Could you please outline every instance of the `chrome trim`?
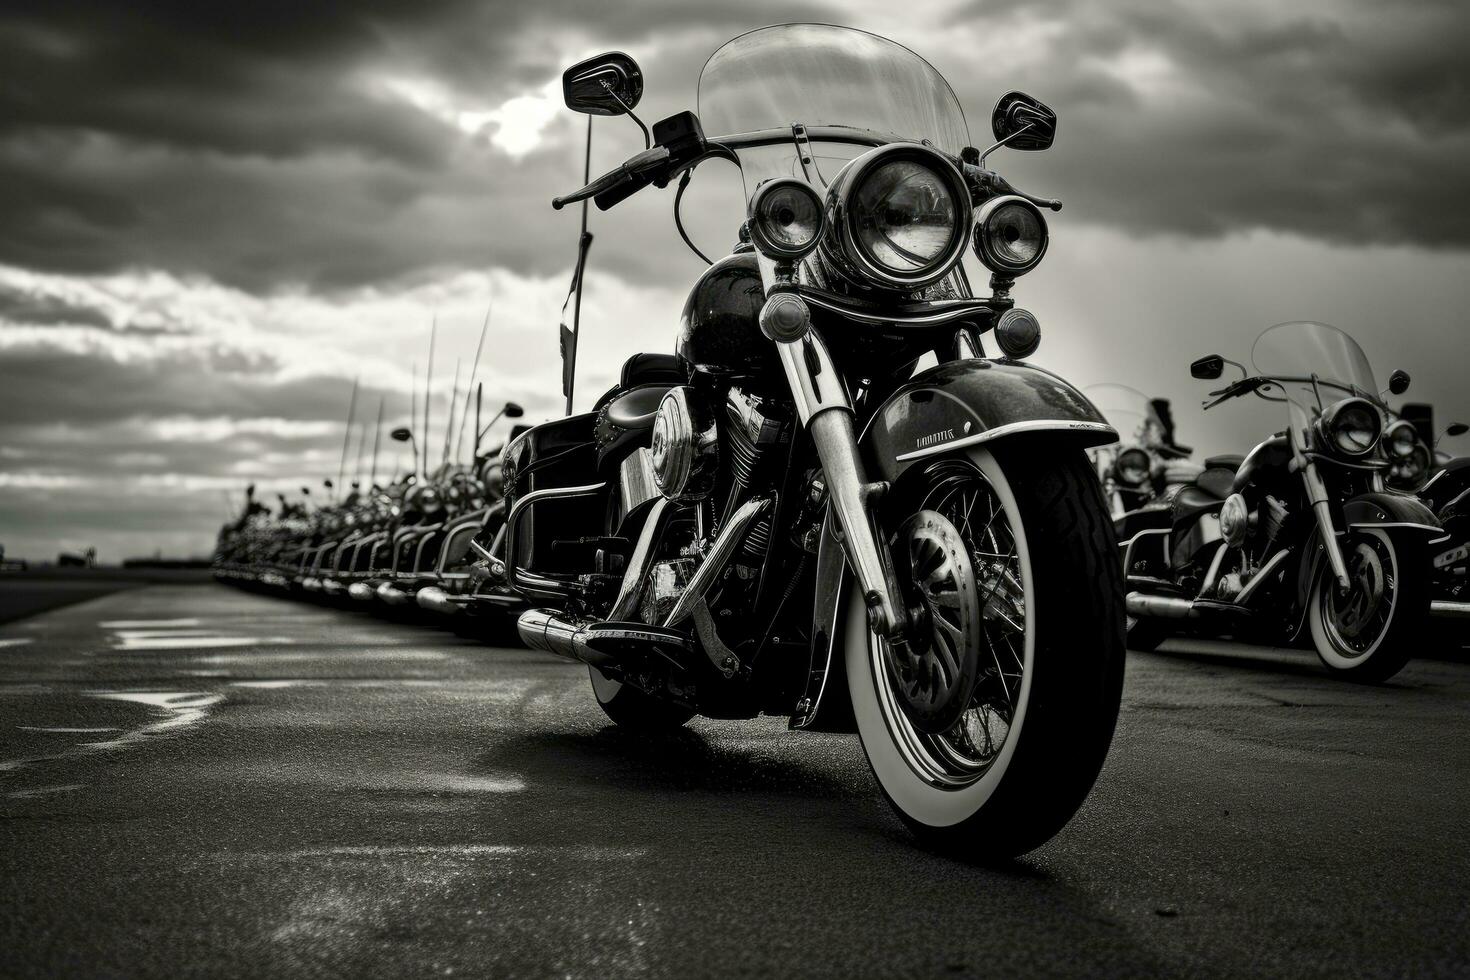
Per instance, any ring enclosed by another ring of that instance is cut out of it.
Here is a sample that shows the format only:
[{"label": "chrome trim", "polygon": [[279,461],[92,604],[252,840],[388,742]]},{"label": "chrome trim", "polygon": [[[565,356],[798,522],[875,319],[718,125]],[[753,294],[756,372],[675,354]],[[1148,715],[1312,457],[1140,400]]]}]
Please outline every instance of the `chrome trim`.
[{"label": "chrome trim", "polygon": [[531,492],[516,500],[507,517],[505,524],[506,544],[505,557],[509,585],[519,591],[524,587],[533,590],[549,591],[556,595],[567,594],[567,584],[527,572],[515,565],[517,538],[519,523],[527,508],[542,500],[578,497],[598,493],[606,488],[606,482],[569,487],[553,487]]},{"label": "chrome trim", "polygon": [[619,470],[620,504],[620,520],[625,520],[629,513],[645,502],[660,496],[655,479],[650,448],[640,447],[622,461]]},{"label": "chrome trim", "polygon": [[[694,573],[687,586],[662,624],[664,628],[672,628],[690,615],[728,562],[732,554],[742,541],[748,528],[769,508],[772,499],[765,497],[751,499],[742,504],[727,521],[704,559]],[[619,603],[624,600],[620,594]],[[640,537],[640,547],[644,543]]]},{"label": "chrome trim", "polygon": [[1261,584],[1267,581],[1279,565],[1283,563],[1289,554],[1291,549],[1282,549],[1275,553],[1242,589],[1233,601],[1237,604],[1243,606],[1247,604],[1251,596]]},{"label": "chrome trim", "polygon": [[988,320],[999,313],[993,299],[939,300],[924,303],[920,309],[914,311],[913,307],[871,311],[829,298],[824,292],[810,288],[801,288],[800,295],[809,306],[817,307],[851,320],[871,325],[896,324],[937,326],[956,321],[977,318]]},{"label": "chrome trim", "polygon": [[639,538],[627,565],[618,596],[612,608],[610,619],[618,621],[627,621],[633,618],[642,595],[644,580],[648,574],[650,558],[662,534],[672,502],[660,496],[658,496],[645,519]]},{"label": "chrome trim", "polygon": [[1470,619],[1470,602],[1463,602],[1444,600],[1433,600],[1430,605],[1430,611],[1432,616],[1461,619]]},{"label": "chrome trim", "polygon": [[795,341],[775,344],[795,401],[800,420],[805,426],[818,414],[829,409],[842,409],[851,414],[852,405],[844,382],[824,342],[816,330],[809,330],[803,337]]},{"label": "chrome trim", "polygon": [[452,614],[458,612],[458,607],[444,590],[436,587],[426,587],[416,592],[415,599],[419,607],[428,611],[444,614]]},{"label": "chrome trim", "polygon": [[1208,568],[1205,579],[1198,593],[1200,598],[1208,598],[1217,581],[1220,568],[1226,552],[1230,550],[1228,545],[1222,542],[1217,548]]},{"label": "chrome trim", "polygon": [[1116,430],[1108,424],[1076,420],[1052,419],[1048,420],[1031,420],[1009,423],[954,440],[906,453],[896,457],[897,461],[902,462],[937,455],[954,450],[984,443],[1000,437],[1022,432],[1055,430],[1105,433],[1117,436]]},{"label": "chrome trim", "polygon": [[1449,535],[1444,535],[1444,528],[1440,526],[1428,525],[1415,522],[1371,521],[1354,521],[1347,524],[1347,528],[1399,528],[1414,529],[1443,536],[1448,539]]}]

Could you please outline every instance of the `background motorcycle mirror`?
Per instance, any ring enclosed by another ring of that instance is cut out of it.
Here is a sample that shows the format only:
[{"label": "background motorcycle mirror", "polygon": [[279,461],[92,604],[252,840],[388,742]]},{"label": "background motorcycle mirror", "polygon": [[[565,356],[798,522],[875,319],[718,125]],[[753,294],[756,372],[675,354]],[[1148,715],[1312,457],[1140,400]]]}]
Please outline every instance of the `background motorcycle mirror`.
[{"label": "background motorcycle mirror", "polygon": [[1470,431],[1470,426],[1463,422],[1454,422],[1449,425],[1446,431],[1447,436],[1457,437],[1465,434]]},{"label": "background motorcycle mirror", "polygon": [[1191,363],[1191,374],[1193,378],[1203,380],[1217,380],[1223,375],[1224,361],[1223,356],[1216,354],[1211,354],[1198,359]]},{"label": "background motorcycle mirror", "polygon": [[1028,151],[1045,150],[1053,144],[1056,130],[1056,114],[1052,109],[1033,97],[1019,91],[1013,91],[1002,96],[996,105],[992,117],[992,128],[996,141],[1012,149]]},{"label": "background motorcycle mirror", "polygon": [[391,438],[395,441],[402,442],[406,442],[412,440],[412,433],[407,427],[402,427],[393,430],[390,434]]},{"label": "background motorcycle mirror", "polygon": [[565,105],[574,111],[592,115],[615,116],[629,113],[638,103],[643,92],[643,78],[638,65],[632,58],[622,52],[607,52],[573,65],[563,73],[562,81]]},{"label": "background motorcycle mirror", "polygon": [[519,418],[524,416],[524,408],[517,403],[511,402],[507,402],[502,413],[509,418]]},{"label": "background motorcycle mirror", "polygon": [[1390,393],[1396,395],[1400,395],[1409,389],[1411,379],[1407,372],[1400,370],[1394,370],[1390,376],[1388,386]]}]

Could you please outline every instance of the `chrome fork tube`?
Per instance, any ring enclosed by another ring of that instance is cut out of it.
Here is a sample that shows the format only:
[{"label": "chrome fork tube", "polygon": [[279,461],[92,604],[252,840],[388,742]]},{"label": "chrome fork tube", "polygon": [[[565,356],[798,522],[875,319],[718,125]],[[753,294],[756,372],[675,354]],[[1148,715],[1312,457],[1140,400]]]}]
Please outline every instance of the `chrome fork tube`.
[{"label": "chrome fork tube", "polygon": [[870,518],[870,502],[887,489],[886,483],[868,483],[858,452],[853,409],[847,390],[820,335],[810,327],[797,340],[775,343],[800,417],[810,434],[823,469],[830,504],[836,514],[846,552],[864,599],[871,628],[880,635],[895,636],[905,623],[905,615]]},{"label": "chrome fork tube", "polygon": [[1298,444],[1299,437],[1294,424],[1291,429],[1291,439],[1297,462],[1301,471],[1308,499],[1312,506],[1327,556],[1335,578],[1341,588],[1350,589],[1350,581],[1346,565],[1333,523],[1327,490],[1315,463],[1303,453]]}]

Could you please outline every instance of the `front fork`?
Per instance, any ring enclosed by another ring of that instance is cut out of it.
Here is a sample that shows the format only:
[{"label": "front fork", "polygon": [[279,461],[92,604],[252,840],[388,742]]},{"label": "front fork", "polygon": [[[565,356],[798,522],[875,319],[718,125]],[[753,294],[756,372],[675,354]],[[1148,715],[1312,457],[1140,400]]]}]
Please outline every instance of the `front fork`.
[{"label": "front fork", "polygon": [[830,504],[836,514],[843,547],[864,599],[870,626],[875,633],[893,639],[899,637],[907,623],[907,614],[886,552],[874,535],[871,506],[889,488],[885,482],[868,482],[859,454],[854,425],[855,414],[846,387],[820,335],[811,327],[809,310],[795,293],[772,291],[767,307],[779,300],[784,316],[804,319],[806,324],[785,334],[798,334],[793,340],[780,340],[773,337],[801,420],[811,438],[821,463]]},{"label": "front fork", "polygon": [[1294,424],[1291,430],[1291,441],[1296,463],[1302,474],[1307,496],[1314,512],[1327,556],[1335,578],[1342,589],[1350,589],[1351,582],[1333,521],[1327,490],[1315,462],[1306,455],[1300,444],[1300,437]]}]

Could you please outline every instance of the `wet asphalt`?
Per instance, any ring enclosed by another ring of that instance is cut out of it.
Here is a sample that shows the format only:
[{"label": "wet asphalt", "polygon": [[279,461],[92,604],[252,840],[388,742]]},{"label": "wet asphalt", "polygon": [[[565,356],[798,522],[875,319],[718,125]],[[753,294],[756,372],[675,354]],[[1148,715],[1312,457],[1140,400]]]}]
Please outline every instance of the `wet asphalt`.
[{"label": "wet asphalt", "polygon": [[781,719],[695,723],[673,738],[632,737],[607,725],[581,669],[543,654],[492,647],[445,632],[210,586],[157,586],[122,592],[0,627],[0,976],[850,976],[1371,974],[1466,975],[1470,958],[1470,662],[1418,660],[1385,688],[1358,688],[1326,678],[1310,653],[1196,644],[1131,658],[1123,708],[1109,763],[1084,810],[1054,842],[1002,869],[961,865],[918,850],[883,802],[853,737],[788,734]]}]

